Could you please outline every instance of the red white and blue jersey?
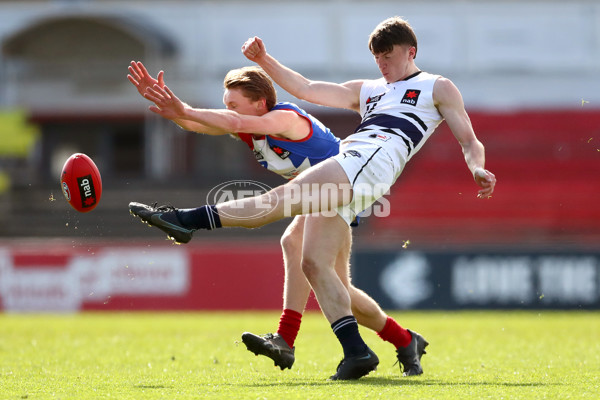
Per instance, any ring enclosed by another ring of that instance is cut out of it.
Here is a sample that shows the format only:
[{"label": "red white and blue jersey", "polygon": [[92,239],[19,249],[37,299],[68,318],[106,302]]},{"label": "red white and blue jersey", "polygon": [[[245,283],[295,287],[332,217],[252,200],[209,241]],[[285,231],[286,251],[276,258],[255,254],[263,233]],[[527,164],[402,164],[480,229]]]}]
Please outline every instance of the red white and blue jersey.
[{"label": "red white and blue jersey", "polygon": [[264,167],[278,174],[287,179],[292,179],[308,168],[339,153],[340,139],[334,136],[331,131],[318,120],[294,104],[287,102],[279,102],[270,110],[288,110],[293,111],[310,122],[310,132],[305,138],[298,140],[291,140],[264,135],[256,135],[244,133],[238,133],[239,137],[250,147],[259,163]]}]

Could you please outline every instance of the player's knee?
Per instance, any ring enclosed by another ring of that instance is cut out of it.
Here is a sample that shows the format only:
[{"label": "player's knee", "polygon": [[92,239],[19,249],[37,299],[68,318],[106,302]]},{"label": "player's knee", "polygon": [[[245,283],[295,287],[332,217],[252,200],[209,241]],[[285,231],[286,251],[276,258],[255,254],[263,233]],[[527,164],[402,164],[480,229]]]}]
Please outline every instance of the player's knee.
[{"label": "player's knee", "polygon": [[281,237],[280,242],[282,249],[285,254],[290,254],[299,253],[302,248],[302,235],[300,231],[292,228],[288,228]]},{"label": "player's knee", "polygon": [[302,270],[305,276],[308,280],[310,282],[318,277],[322,269],[322,267],[315,258],[308,256],[303,256],[301,266],[302,266]]}]

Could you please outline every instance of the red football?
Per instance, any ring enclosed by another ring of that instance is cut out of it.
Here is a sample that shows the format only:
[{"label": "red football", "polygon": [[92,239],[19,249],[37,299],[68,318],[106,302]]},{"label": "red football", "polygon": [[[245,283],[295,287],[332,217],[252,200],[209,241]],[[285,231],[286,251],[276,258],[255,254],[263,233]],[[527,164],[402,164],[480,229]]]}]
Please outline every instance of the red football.
[{"label": "red football", "polygon": [[95,164],[90,157],[82,153],[75,153],[69,157],[63,167],[61,177],[61,185],[64,196],[72,207],[79,212],[88,212],[92,210],[96,207],[100,200],[102,192],[102,184],[100,172]]}]

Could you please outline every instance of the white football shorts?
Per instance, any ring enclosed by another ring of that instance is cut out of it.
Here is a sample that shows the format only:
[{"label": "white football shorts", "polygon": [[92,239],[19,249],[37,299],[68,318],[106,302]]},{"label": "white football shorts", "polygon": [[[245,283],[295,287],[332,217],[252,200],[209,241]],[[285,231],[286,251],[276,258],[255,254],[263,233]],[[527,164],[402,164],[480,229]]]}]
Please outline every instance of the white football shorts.
[{"label": "white football shorts", "polygon": [[[394,160],[385,148],[373,143],[351,141],[343,144],[339,154],[333,157],[343,168],[352,186],[353,196],[349,204],[337,208],[337,213],[350,225],[357,215],[361,217],[369,216],[369,208],[384,195],[389,193],[389,190],[403,170],[405,163],[404,159],[398,157]],[[376,206],[372,206],[371,214],[384,217],[386,213],[384,209],[374,210]]]}]

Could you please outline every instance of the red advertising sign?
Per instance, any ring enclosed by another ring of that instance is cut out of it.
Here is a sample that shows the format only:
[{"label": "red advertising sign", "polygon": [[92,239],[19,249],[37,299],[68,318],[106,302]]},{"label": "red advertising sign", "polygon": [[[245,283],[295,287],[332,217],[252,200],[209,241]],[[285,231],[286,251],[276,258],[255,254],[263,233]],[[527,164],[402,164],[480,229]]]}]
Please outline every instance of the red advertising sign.
[{"label": "red advertising sign", "polygon": [[[151,244],[71,246],[51,242],[47,244],[21,245],[0,245],[0,306],[4,311],[21,312],[72,312],[80,310],[244,310],[249,309],[272,310],[281,309],[284,273],[282,254],[277,242],[237,243],[215,243],[179,246],[151,243]],[[307,308],[318,309],[316,301],[312,297]]]}]

